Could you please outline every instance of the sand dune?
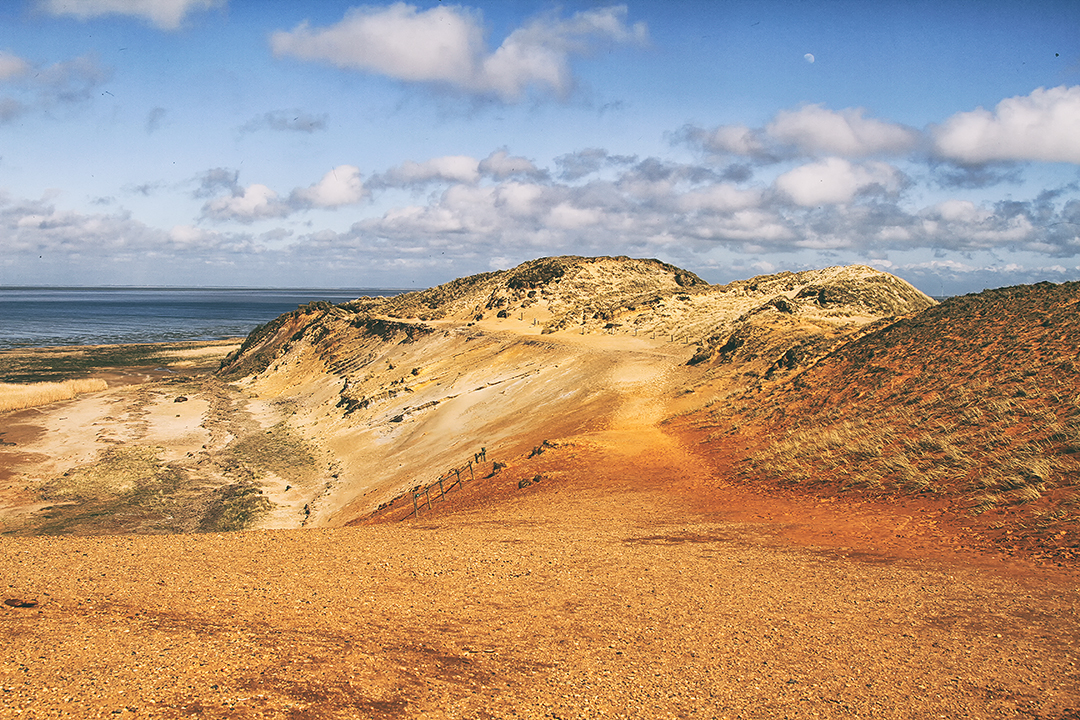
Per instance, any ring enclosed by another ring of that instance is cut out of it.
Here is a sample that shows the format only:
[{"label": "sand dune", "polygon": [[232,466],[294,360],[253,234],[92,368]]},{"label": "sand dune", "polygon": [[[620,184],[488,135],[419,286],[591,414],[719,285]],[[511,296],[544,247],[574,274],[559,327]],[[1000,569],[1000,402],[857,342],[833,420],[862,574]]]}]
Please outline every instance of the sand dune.
[{"label": "sand dune", "polygon": [[[1071,717],[1080,706],[1075,653],[1080,634],[1075,570],[999,553],[990,538],[936,497],[801,491],[790,484],[747,482],[745,464],[761,446],[756,431],[780,432],[771,411],[782,392],[804,392],[798,378],[827,377],[846,362],[841,351],[933,303],[902,282],[863,267],[778,275],[713,288],[685,271],[649,261],[564,257],[392,299],[304,307],[196,364],[47,407],[3,414],[0,481],[2,503],[0,717],[218,717],[222,718],[561,717]],[[487,452],[466,481],[415,514],[411,490],[474,458],[482,446]],[[719,411],[748,430],[717,424]]]}]

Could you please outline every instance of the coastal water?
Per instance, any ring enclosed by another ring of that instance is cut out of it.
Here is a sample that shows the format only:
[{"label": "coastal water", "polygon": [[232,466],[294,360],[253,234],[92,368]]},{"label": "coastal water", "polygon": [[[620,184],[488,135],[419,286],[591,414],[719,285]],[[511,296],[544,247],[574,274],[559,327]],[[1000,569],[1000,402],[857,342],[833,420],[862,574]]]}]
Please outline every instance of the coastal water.
[{"label": "coastal water", "polygon": [[391,296],[402,291],[388,289],[258,289],[164,288],[104,288],[0,287],[0,349],[49,346],[135,343],[219,339],[244,336],[256,327],[311,301],[321,300],[338,303],[364,296]]}]

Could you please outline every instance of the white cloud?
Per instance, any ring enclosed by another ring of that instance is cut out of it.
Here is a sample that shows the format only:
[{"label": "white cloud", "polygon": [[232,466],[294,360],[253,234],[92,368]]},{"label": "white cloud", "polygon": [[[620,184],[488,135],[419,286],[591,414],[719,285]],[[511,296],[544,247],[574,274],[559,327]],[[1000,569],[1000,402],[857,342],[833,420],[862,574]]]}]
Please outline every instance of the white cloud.
[{"label": "white cloud", "polygon": [[493,152],[478,165],[479,173],[501,180],[515,176],[539,178],[543,177],[547,174],[539,170],[531,161],[524,157],[510,156],[506,149],[501,149]]},{"label": "white cloud", "polygon": [[504,211],[514,216],[521,217],[528,217],[536,215],[542,206],[542,201],[545,195],[546,187],[537,184],[514,182],[507,182],[498,187],[496,195],[496,204],[500,211]]},{"label": "white cloud", "polygon": [[[887,162],[826,157],[782,173],[773,184],[738,182],[706,164],[684,164],[651,157],[639,161],[593,148],[555,159],[556,174],[498,148],[481,161],[461,154],[403,163],[364,180],[357,166],[341,164],[315,181],[282,194],[263,184],[240,185],[237,170],[217,167],[189,180],[182,188],[203,204],[201,221],[158,230],[141,225],[122,210],[108,214],[84,214],[55,208],[51,197],[38,202],[11,202],[0,193],[0,233],[6,255],[36,259],[43,254],[104,258],[101,262],[152,263],[131,258],[165,257],[222,263],[240,260],[246,267],[294,269],[320,279],[320,269],[338,268],[340,282],[369,267],[396,268],[436,268],[430,272],[468,274],[486,266],[490,258],[506,258],[508,265],[543,253],[656,255],[691,268],[737,262],[742,269],[768,260],[789,269],[795,263],[873,262],[904,267],[904,259],[935,252],[942,261],[980,253],[1024,256],[1027,267],[1047,265],[1046,258],[1080,258],[1080,203],[1071,184],[1046,191],[1033,198],[973,202],[963,195],[917,206],[903,193],[910,178]],[[344,233],[324,228],[299,237],[292,235],[304,222],[272,222],[309,211],[332,209],[365,202],[374,192],[379,212],[369,210]],[[214,222],[255,223],[271,232],[256,235],[224,233]],[[432,188],[438,189],[397,205],[398,188]],[[584,181],[581,175],[603,171],[601,175]],[[0,257],[0,270],[15,262]]]},{"label": "white cloud", "polygon": [[205,244],[208,239],[213,237],[213,233],[206,230],[189,225],[177,225],[172,228],[168,234],[169,239],[180,246],[193,246]]},{"label": "white cloud", "polygon": [[398,187],[417,186],[432,182],[455,182],[476,183],[480,178],[480,161],[468,156],[444,156],[431,159],[421,163],[408,161],[372,178],[370,184],[374,187]]},{"label": "white cloud", "polygon": [[369,194],[361,179],[359,168],[351,165],[340,165],[330,171],[317,183],[307,188],[294,190],[290,197],[296,204],[324,208],[330,208],[360,203]]},{"label": "white cloud", "polygon": [[836,112],[816,103],[793,110],[780,110],[764,128],[752,128],[740,124],[721,125],[711,130],[687,125],[675,136],[711,153],[742,156],[768,162],[787,157],[822,155],[855,158],[889,155],[896,156],[909,154],[923,143],[923,134],[904,125],[865,117],[865,108],[847,108]]},{"label": "white cloud", "polygon": [[550,225],[557,228],[567,230],[574,230],[597,225],[603,218],[602,213],[594,208],[577,208],[566,201],[555,206],[549,211],[547,219]]},{"label": "white cloud", "polygon": [[247,223],[266,218],[285,217],[293,211],[287,203],[281,201],[277,193],[266,185],[253,184],[245,188],[239,189],[229,196],[209,200],[203,207],[203,216],[220,221],[232,220]]},{"label": "white cloud", "polygon": [[556,157],[554,162],[560,169],[559,176],[565,180],[577,180],[610,167],[618,167],[632,164],[637,161],[637,156],[630,156],[612,155],[602,148],[587,148],[586,149]]},{"label": "white cloud", "polygon": [[713,212],[731,212],[756,207],[761,203],[762,197],[761,191],[756,189],[741,189],[731,183],[718,183],[700,190],[695,190],[687,192],[678,197],[678,208],[688,212],[708,211]]},{"label": "white cloud", "polygon": [[493,53],[487,53],[484,42],[484,30],[479,12],[457,6],[437,6],[425,11],[401,2],[385,7],[351,8],[337,25],[314,29],[305,21],[291,31],[276,31],[269,40],[275,54],[385,75],[403,81],[441,84],[469,93],[496,97],[507,103],[520,100],[529,87],[538,87],[564,96],[572,87],[571,56],[586,54],[601,42],[629,43],[645,41],[645,25],[626,26],[626,7],[611,7],[579,12],[567,19],[544,15],[513,31]]},{"label": "white cloud", "polygon": [[766,154],[767,150],[758,132],[743,125],[722,125],[711,131],[703,131],[698,139],[706,149],[712,152],[752,157]]},{"label": "white cloud", "polygon": [[[270,187],[258,183],[243,187],[237,183],[238,171],[218,168],[203,173],[200,186],[192,195],[197,198],[211,197],[202,207],[202,217],[213,220],[250,223],[260,220],[286,217],[296,212],[314,208],[329,209],[362,203],[371,193],[362,181],[359,167],[343,164],[332,169],[313,185],[293,189],[287,198],[283,198]],[[223,189],[230,194],[219,197],[212,197]]]},{"label": "white cloud", "polygon": [[148,21],[162,30],[174,30],[179,28],[188,14],[194,11],[205,10],[224,4],[228,0],[39,0],[39,6],[45,11],[56,16],[72,16],[82,20],[107,15],[122,15],[138,17]]},{"label": "white cloud", "polygon": [[307,60],[325,60],[339,67],[366,70],[409,81],[440,81],[456,84],[461,78],[470,78],[475,72],[475,62],[483,41],[483,32],[476,14],[464,8],[438,6],[427,11],[399,2],[385,8],[371,7],[350,8],[337,25],[313,30],[306,21],[290,32],[278,31],[271,36],[271,45],[275,54],[292,56]]},{"label": "white cloud", "polygon": [[951,222],[974,223],[983,222],[993,216],[993,212],[987,208],[980,208],[970,201],[951,199],[942,202],[924,211],[923,215]]},{"label": "white cloud", "polygon": [[[1036,230],[1030,218],[1024,213],[1006,215],[985,207],[980,207],[969,201],[949,200],[927,208],[919,213],[922,219],[919,228],[928,247],[952,247],[970,250],[1014,246],[1024,246],[1036,240]],[[1048,253],[1055,252],[1048,244],[1040,243],[1039,252]]]},{"label": "white cloud", "polygon": [[94,97],[97,89],[111,77],[111,70],[101,66],[96,57],[92,54],[49,65],[33,65],[13,54],[0,52],[0,82],[6,83],[8,96],[0,98],[0,122],[11,120],[32,111],[47,111],[59,106],[83,103]]},{"label": "white cloud", "polygon": [[643,22],[627,28],[625,5],[591,10],[575,13],[568,21],[549,16],[542,17],[511,33],[497,50],[482,62],[481,83],[505,100],[519,99],[529,85],[535,84],[547,87],[564,96],[573,84],[569,64],[570,55],[586,55],[597,42],[608,41],[619,43],[644,43],[648,37],[646,27]]},{"label": "white cloud", "polygon": [[780,111],[766,127],[764,132],[781,144],[793,146],[805,154],[819,154],[849,157],[864,157],[878,155],[903,155],[918,146],[920,136],[918,132],[902,125],[864,117],[865,108],[849,108],[836,112],[817,104],[805,106],[793,111],[789,110]]},{"label": "white cloud", "polygon": [[755,209],[747,209],[716,217],[711,217],[700,223],[690,224],[687,230],[696,237],[722,241],[729,241],[741,244],[750,243],[750,252],[761,252],[784,248],[799,237],[780,216],[770,211]]},{"label": "white cloud", "polygon": [[380,234],[396,231],[408,235],[416,233],[430,234],[452,233],[461,231],[463,227],[460,217],[448,209],[416,206],[409,206],[388,211],[380,221],[363,224],[374,229]]},{"label": "white cloud", "polygon": [[0,81],[5,81],[24,76],[30,71],[31,67],[29,63],[21,58],[7,51],[0,51]]},{"label": "white cloud", "polygon": [[831,157],[820,161],[798,167],[779,176],[775,182],[776,188],[793,200],[796,204],[809,207],[825,204],[848,204],[859,194],[877,186],[888,192],[896,192],[902,185],[903,177],[899,170],[883,162],[871,162],[859,165],[840,158]]},{"label": "white cloud", "polygon": [[954,115],[933,131],[936,152],[943,157],[965,163],[976,164],[994,161],[1020,161],[1027,160],[1080,163],[1080,86],[1061,86],[1048,89],[1038,88],[1029,95],[1009,98],[1000,101],[993,112],[982,108]]},{"label": "white cloud", "polygon": [[[617,177],[581,183],[556,180],[548,173],[530,183],[515,177],[488,183],[466,172],[457,182],[435,172],[432,160],[394,168],[400,181],[440,177],[446,189],[426,202],[390,209],[380,216],[358,222],[346,237],[410,248],[409,253],[507,254],[519,253],[522,260],[538,251],[549,253],[562,251],[636,254],[663,247],[696,256],[720,247],[747,254],[790,253],[848,253],[851,261],[860,261],[859,253],[873,252],[879,260],[889,251],[923,249],[961,252],[1009,248],[1045,256],[1073,257],[1080,254],[1073,217],[1080,226],[1080,203],[1072,203],[1067,192],[1042,194],[1036,200],[987,206],[960,199],[946,200],[921,210],[900,205],[900,192],[909,180],[899,169],[880,161],[855,162],[833,157],[800,166],[778,177],[773,187],[749,187],[723,179],[707,168],[649,158],[620,170]],[[603,151],[589,152],[590,159],[607,158]],[[836,262],[835,258],[823,256],[822,262]]]}]

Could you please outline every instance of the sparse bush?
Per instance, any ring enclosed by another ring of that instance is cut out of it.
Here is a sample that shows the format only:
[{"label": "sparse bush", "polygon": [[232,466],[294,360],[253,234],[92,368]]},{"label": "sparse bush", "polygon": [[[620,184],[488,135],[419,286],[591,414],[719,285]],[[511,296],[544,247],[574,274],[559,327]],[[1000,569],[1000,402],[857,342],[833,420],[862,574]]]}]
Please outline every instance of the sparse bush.
[{"label": "sparse bush", "polygon": [[200,530],[206,532],[227,532],[243,530],[248,527],[257,519],[272,509],[273,505],[270,500],[263,495],[261,488],[249,482],[241,482],[219,488],[214,492],[214,497],[199,525]]}]

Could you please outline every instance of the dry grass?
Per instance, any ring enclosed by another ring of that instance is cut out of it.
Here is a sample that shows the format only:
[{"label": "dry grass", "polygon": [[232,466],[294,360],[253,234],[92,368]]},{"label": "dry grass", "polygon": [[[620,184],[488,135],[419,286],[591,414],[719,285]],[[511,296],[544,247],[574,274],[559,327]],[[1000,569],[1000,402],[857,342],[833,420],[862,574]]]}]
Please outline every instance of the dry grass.
[{"label": "dry grass", "polygon": [[101,391],[107,389],[107,383],[100,379],[78,379],[59,382],[44,382],[24,384],[0,383],[0,412],[24,409],[70,399],[82,393]]},{"label": "dry grass", "polygon": [[946,500],[962,517],[982,516],[1010,536],[1006,542],[1029,541],[1055,555],[1080,557],[1080,545],[1073,533],[1080,520],[1080,383],[1072,359],[1080,342],[1080,283],[1005,289],[957,299],[855,341],[789,382],[740,397],[730,408],[709,411],[718,421],[725,414],[753,435],[755,448],[734,467],[744,481],[878,494],[918,494]]}]

